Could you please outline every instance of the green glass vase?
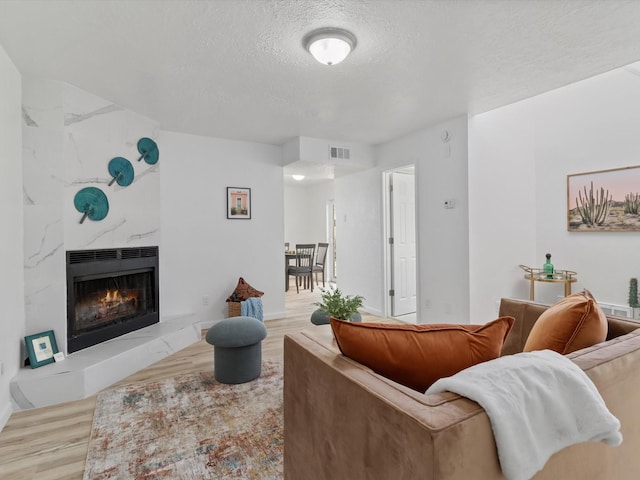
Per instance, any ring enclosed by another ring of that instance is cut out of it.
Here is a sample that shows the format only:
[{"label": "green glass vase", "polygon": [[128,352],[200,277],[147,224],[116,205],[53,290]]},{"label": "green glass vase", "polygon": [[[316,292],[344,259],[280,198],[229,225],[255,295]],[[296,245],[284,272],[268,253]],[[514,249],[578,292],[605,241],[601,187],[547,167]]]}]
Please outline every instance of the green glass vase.
[{"label": "green glass vase", "polygon": [[543,266],[543,272],[546,276],[547,279],[552,279],[553,277],[554,271],[554,267],[551,262],[551,254],[547,252],[546,257],[546,261],[544,265]]}]

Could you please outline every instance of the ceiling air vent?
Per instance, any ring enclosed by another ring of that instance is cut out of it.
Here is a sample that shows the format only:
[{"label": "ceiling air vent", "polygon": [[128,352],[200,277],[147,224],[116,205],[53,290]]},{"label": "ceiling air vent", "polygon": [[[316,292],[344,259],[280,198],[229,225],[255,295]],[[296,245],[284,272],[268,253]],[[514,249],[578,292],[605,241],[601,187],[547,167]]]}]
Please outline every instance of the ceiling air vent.
[{"label": "ceiling air vent", "polygon": [[349,160],[350,158],[350,150],[347,148],[331,146],[330,149],[330,159],[335,160]]}]

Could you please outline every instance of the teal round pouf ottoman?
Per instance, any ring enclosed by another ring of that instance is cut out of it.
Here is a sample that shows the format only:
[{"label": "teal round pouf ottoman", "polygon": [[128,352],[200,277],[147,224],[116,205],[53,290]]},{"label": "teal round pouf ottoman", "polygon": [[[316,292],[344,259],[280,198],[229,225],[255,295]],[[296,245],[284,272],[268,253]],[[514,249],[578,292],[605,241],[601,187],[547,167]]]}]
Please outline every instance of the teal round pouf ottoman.
[{"label": "teal round pouf ottoman", "polygon": [[[328,313],[321,309],[316,309],[312,314],[310,320],[314,325],[324,325],[330,323],[330,317]],[[361,322],[362,318],[360,313],[356,313],[351,316],[349,321],[354,322]]]},{"label": "teal round pouf ottoman", "polygon": [[330,318],[328,313],[321,309],[316,309],[312,314],[310,320],[314,325],[320,325],[329,324],[330,322]]},{"label": "teal round pouf ottoman", "polygon": [[262,355],[261,341],[267,336],[267,329],[262,322],[254,318],[240,316],[222,320],[211,327],[206,334],[206,341],[214,347],[214,378],[221,383],[232,384],[244,383],[259,377],[261,373]]}]

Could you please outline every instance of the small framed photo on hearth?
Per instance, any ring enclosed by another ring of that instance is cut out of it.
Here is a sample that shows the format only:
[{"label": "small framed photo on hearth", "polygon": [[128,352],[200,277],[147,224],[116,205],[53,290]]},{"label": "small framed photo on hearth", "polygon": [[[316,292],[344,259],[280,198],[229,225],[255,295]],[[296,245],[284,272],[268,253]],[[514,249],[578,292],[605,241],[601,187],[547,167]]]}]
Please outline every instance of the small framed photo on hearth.
[{"label": "small framed photo on hearth", "polygon": [[36,368],[51,363],[55,361],[54,355],[58,353],[58,349],[53,329],[39,334],[24,336],[26,348],[28,355],[31,368]]},{"label": "small framed photo on hearth", "polygon": [[251,219],[251,188],[227,187],[227,219]]}]

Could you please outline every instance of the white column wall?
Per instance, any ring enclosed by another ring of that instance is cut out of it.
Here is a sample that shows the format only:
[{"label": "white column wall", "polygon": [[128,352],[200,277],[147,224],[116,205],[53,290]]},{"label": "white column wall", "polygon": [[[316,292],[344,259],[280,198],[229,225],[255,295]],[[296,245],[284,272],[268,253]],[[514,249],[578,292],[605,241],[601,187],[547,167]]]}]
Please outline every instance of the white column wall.
[{"label": "white column wall", "polygon": [[0,347],[0,431],[6,423],[11,413],[10,388],[10,379],[17,374],[20,366],[20,347],[25,328],[23,249],[23,207],[21,145],[21,75],[4,50],[0,45],[0,167],[3,171],[0,175],[0,249],[0,305],[2,305]]},{"label": "white column wall", "polygon": [[[159,135],[163,150],[162,200],[161,205],[163,228],[163,252],[160,258],[161,306],[165,314],[194,312],[206,323],[227,317],[226,297],[231,294],[241,276],[254,287],[264,292],[263,303],[265,319],[285,317],[284,298],[284,275],[283,238],[284,230],[282,148],[276,146],[175,133],[164,131]],[[226,187],[251,187],[251,220],[227,220],[226,215]]]},{"label": "white column wall", "polygon": [[337,263],[337,287],[346,295],[362,295],[365,299],[362,305],[367,312],[383,316],[384,308],[383,288],[384,282],[382,228],[382,187],[381,172],[376,167],[362,172],[339,178],[334,181],[335,197],[337,243],[336,247]]},{"label": "white column wall", "polygon": [[536,207],[535,168],[533,152],[533,123],[521,114],[522,106],[516,105],[469,118],[469,225],[470,263],[469,267],[470,289],[470,309],[473,323],[484,323],[497,317],[498,300],[503,297],[528,298],[528,283],[522,279],[524,273],[517,265],[532,263],[535,259],[536,232],[535,217]]}]

